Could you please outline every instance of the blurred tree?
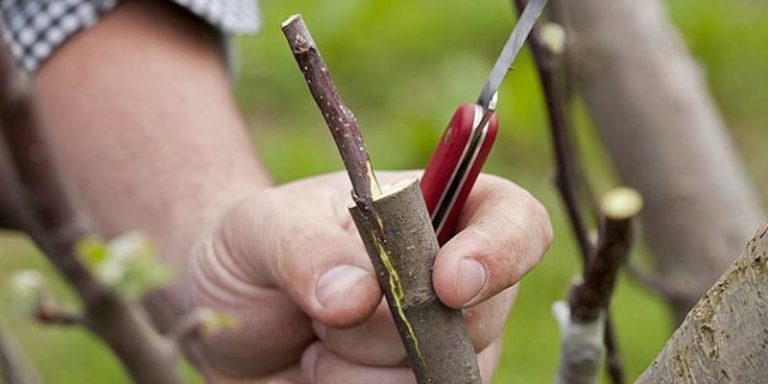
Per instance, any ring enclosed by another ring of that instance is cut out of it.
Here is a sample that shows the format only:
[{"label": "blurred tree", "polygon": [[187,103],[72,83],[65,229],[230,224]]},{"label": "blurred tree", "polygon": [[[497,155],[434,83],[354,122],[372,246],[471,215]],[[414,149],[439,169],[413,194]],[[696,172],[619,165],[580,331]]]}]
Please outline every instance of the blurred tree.
[{"label": "blurred tree", "polygon": [[632,1],[560,0],[557,16],[566,27],[568,39],[567,60],[572,74],[620,176],[626,184],[640,191],[646,203],[641,220],[659,275],[645,281],[665,295],[679,323],[707,288],[713,283],[733,260],[733,256],[760,221],[763,210],[753,186],[747,178],[699,67],[691,57],[678,33],[671,23],[660,0]]}]

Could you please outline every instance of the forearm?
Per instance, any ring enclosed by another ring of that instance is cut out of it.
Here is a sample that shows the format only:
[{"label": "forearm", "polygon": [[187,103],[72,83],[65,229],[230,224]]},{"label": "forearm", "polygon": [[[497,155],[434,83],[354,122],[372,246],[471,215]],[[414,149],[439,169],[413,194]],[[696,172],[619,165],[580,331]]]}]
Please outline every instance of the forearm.
[{"label": "forearm", "polygon": [[186,247],[224,208],[251,191],[268,185],[269,181],[257,159],[232,93],[227,72],[221,57],[216,34],[203,23],[167,2],[143,1],[125,1],[93,28],[77,35],[63,46],[42,68],[35,78],[41,103],[68,176],[73,180],[77,194],[89,211],[100,234],[108,236],[134,229],[144,230],[157,242],[164,257],[179,265],[184,263]]}]

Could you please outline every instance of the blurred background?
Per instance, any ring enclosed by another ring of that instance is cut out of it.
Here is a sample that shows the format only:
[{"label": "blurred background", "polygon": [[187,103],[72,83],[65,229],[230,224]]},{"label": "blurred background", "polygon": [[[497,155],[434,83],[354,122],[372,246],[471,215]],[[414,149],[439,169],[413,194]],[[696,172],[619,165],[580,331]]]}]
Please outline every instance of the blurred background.
[{"label": "blurred background", "polygon": [[[423,168],[457,104],[474,101],[516,18],[508,1],[406,0],[299,0],[262,2],[263,28],[258,36],[237,38],[240,57],[237,97],[254,134],[254,142],[278,183],[341,169],[341,162],[278,27],[291,13],[302,12],[349,107],[356,113],[377,170]],[[528,52],[524,50],[500,92],[500,136],[485,170],[513,180],[533,192],[550,210],[556,235],[554,244],[542,263],[522,281],[519,299],[507,325],[503,357],[494,383],[541,383],[553,380],[560,338],[550,309],[553,302],[563,297],[573,276],[579,271],[578,254],[552,182],[552,158],[545,112],[537,77]],[[672,17],[707,76],[737,147],[764,197],[768,191],[768,53],[768,3],[757,0],[669,0],[667,4]],[[113,357],[83,330],[40,327],[29,319],[17,317],[0,304],[0,320],[9,327],[48,383],[127,383]],[[611,308],[629,379],[633,380],[649,365],[672,331],[667,311],[657,298],[623,276]],[[588,115],[577,104],[574,116],[588,177],[599,194],[618,184],[609,162],[592,131]],[[53,277],[51,270],[25,238],[5,232],[0,238],[0,297],[8,277],[19,269],[36,268]],[[642,264],[644,257],[641,245],[631,257]],[[67,288],[50,278],[64,296]]]}]

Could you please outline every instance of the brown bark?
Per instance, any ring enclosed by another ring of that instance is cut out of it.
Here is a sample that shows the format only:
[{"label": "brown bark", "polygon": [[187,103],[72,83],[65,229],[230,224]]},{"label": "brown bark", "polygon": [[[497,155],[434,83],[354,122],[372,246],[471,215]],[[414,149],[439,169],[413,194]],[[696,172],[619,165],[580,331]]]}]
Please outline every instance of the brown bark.
[{"label": "brown bark", "polygon": [[747,246],[739,258],[694,307],[654,362],[638,380],[637,384],[654,383],[763,383],[768,376],[768,360],[765,355],[768,344],[768,222],[766,222]]},{"label": "brown bark", "polygon": [[87,234],[87,227],[83,218],[83,211],[78,208],[56,160],[45,127],[44,121],[33,97],[30,79],[16,69],[12,56],[4,44],[0,44],[0,152],[9,154],[2,161],[7,161],[13,172],[2,172],[1,196],[12,196],[21,226],[32,238],[44,254],[73,288],[84,304],[84,324],[110,347],[135,381],[143,383],[176,383],[180,381],[178,373],[175,349],[152,329],[141,310],[124,302],[110,289],[97,280],[79,261],[75,253],[75,244]]},{"label": "brown bark", "polygon": [[[602,358],[602,344],[608,347],[606,331],[609,325],[608,310],[619,270],[626,260],[632,245],[632,223],[639,213],[642,206],[642,200],[635,191],[624,188],[617,188],[605,196],[600,209],[602,216],[599,238],[595,254],[589,261],[584,271],[582,281],[572,288],[569,295],[567,314],[559,312],[565,309],[556,309],[556,314],[561,325],[562,341],[560,363],[558,369],[557,384],[580,384],[597,383],[600,376],[599,368]],[[623,367],[620,359],[609,365],[612,382],[624,382]],[[621,356],[615,351],[613,357]],[[611,358],[610,354],[605,358]]]},{"label": "brown bark", "polygon": [[21,223],[21,215],[19,211],[22,200],[19,191],[12,187],[17,177],[15,170],[12,167],[8,151],[4,145],[0,145],[0,191],[2,191],[2,195],[0,195],[0,228],[5,229],[20,229]]},{"label": "brown bark", "polygon": [[432,266],[439,247],[420,189],[415,179],[398,184],[390,193],[383,195],[376,180],[362,136],[352,113],[344,104],[315,43],[300,15],[293,15],[283,23],[282,28],[296,61],[336,143],[352,183],[354,205],[350,210],[370,257],[412,367],[419,383],[480,383],[481,379],[475,353],[460,311],[449,309],[440,302],[432,288]]},{"label": "brown bark", "polygon": [[[608,194],[602,208],[603,217],[596,254],[589,263],[583,275],[583,280],[572,289],[569,299],[572,320],[576,322],[590,322],[596,320],[603,313],[607,311],[619,271],[629,254],[633,240],[632,225],[634,219],[640,212],[641,202],[636,192],[624,189],[616,189]],[[610,209],[615,207],[607,207],[610,200],[619,201],[621,209]]]},{"label": "brown bark", "polygon": [[460,311],[447,308],[437,298],[432,285],[432,267],[439,248],[417,180],[413,179],[397,186],[395,190],[372,202],[384,233],[385,244],[380,243],[375,233],[376,229],[359,207],[350,208],[352,215],[375,269],[397,327],[405,346],[413,369],[419,383],[440,383],[449,384],[482,383],[474,350]]},{"label": "brown bark", "polygon": [[[539,27],[534,27],[528,40],[538,73],[547,108],[552,147],[555,160],[555,183],[567,214],[571,229],[578,245],[583,268],[586,268],[595,251],[595,247],[589,239],[588,226],[584,208],[580,203],[584,200],[589,201],[592,215],[597,215],[597,209],[593,201],[589,184],[584,178],[572,135],[572,128],[567,106],[564,85],[565,80],[562,65],[561,54],[552,51],[542,42]],[[625,383],[622,357],[614,333],[610,313],[606,313],[604,332],[604,341],[607,353],[606,367],[612,383],[617,384]],[[527,0],[514,0],[515,5],[521,13],[527,3]],[[579,197],[579,192],[586,192],[583,198]]]},{"label": "brown bark", "polygon": [[679,320],[731,262],[736,249],[747,239],[752,228],[759,223],[761,206],[753,187],[747,179],[715,105],[708,91],[702,71],[693,60],[667,16],[660,0],[570,0],[559,2],[568,38],[567,56],[570,68],[620,176],[625,184],[640,191],[646,201],[642,219],[649,246],[662,280],[681,294],[668,299]]},{"label": "brown bark", "polygon": [[282,24],[283,32],[314,99],[334,139],[345,166],[349,173],[353,188],[358,198],[366,199],[379,193],[379,188],[373,171],[368,153],[364,145],[357,121],[352,112],[345,104],[332,79],[329,71],[312,36],[300,15],[293,15]]}]

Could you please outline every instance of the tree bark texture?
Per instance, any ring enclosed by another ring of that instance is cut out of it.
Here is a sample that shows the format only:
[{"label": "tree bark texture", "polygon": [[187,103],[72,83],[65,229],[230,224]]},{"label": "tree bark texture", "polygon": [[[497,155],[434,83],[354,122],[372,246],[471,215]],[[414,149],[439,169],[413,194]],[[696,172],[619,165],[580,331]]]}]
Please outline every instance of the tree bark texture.
[{"label": "tree bark texture", "polygon": [[298,66],[313,97],[320,110],[334,140],[350,177],[354,192],[359,199],[369,200],[379,194],[379,186],[374,174],[368,152],[364,145],[362,136],[357,121],[352,112],[345,104],[335,84],[315,42],[301,15],[294,15],[287,19],[283,24],[281,28],[291,49]]},{"label": "tree bark texture", "polygon": [[432,287],[432,267],[439,248],[417,180],[413,179],[399,184],[393,190],[372,202],[384,233],[385,245],[379,242],[374,225],[358,206],[349,208],[375,269],[398,330],[404,343],[418,382],[423,383],[459,384],[482,382],[474,350],[462,317],[461,311],[448,308],[439,301]]},{"label": "tree bark texture", "polygon": [[766,222],[736,261],[689,313],[682,324],[653,363],[638,380],[637,384],[654,383],[764,383],[768,376],[768,359],[765,354],[768,347],[768,222]]},{"label": "tree bark texture", "polygon": [[569,66],[617,170],[625,184],[640,191],[645,201],[645,208],[641,217],[649,246],[662,280],[682,294],[669,300],[679,321],[732,261],[736,250],[748,239],[751,229],[759,224],[762,208],[753,186],[748,180],[707,87],[703,73],[693,59],[670,21],[660,0],[569,0],[560,2],[562,20],[568,35],[567,58]]}]

